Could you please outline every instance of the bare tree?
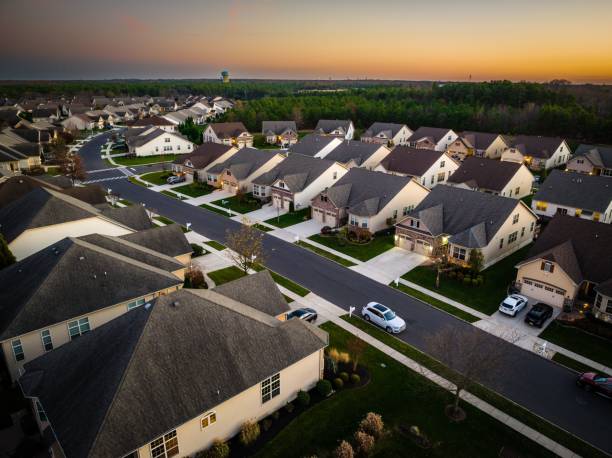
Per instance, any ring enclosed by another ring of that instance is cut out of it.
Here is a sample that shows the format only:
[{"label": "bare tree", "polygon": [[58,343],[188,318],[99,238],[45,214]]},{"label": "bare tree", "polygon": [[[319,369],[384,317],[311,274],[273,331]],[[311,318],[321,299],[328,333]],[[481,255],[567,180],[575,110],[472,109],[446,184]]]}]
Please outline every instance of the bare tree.
[{"label": "bare tree", "polygon": [[[503,342],[491,342],[494,337],[475,327],[448,326],[427,339],[426,344],[429,353],[451,368],[455,373],[452,379],[454,386],[453,392],[454,396],[453,403],[446,408],[447,415],[457,421],[463,420],[466,416],[465,412],[459,405],[461,393],[474,385],[485,381],[494,374],[498,377],[506,365],[503,359]],[[516,340],[515,336],[507,336],[503,340]]]},{"label": "bare tree", "polygon": [[86,179],[87,175],[84,165],[80,156],[75,154],[67,154],[60,163],[60,169],[62,173],[72,179],[72,184],[74,185],[76,181],[82,181]]},{"label": "bare tree", "polygon": [[226,233],[226,243],[230,251],[230,256],[235,263],[246,275],[256,262],[261,264],[264,260],[263,241],[263,233],[254,227],[243,222],[240,229],[233,231],[229,229]]},{"label": "bare tree", "polygon": [[356,372],[359,361],[364,351],[367,346],[366,342],[355,336],[353,336],[348,340],[347,345],[347,349],[352,361],[352,372]]}]

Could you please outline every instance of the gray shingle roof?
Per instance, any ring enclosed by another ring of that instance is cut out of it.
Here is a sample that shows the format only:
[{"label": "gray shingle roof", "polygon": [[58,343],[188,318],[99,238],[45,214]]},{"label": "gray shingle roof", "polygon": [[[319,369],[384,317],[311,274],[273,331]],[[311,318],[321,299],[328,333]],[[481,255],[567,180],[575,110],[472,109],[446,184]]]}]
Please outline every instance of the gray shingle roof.
[{"label": "gray shingle roof", "polygon": [[386,133],[387,137],[391,139],[393,137],[405,126],[405,124],[387,123],[379,122],[375,122],[364,132],[363,137],[373,137],[378,135],[379,133],[384,132]]},{"label": "gray shingle roof", "polygon": [[612,200],[612,180],[604,176],[593,176],[572,172],[566,172],[553,169],[533,198],[533,200],[553,203],[575,208],[600,212],[604,213]]},{"label": "gray shingle roof", "polygon": [[328,198],[339,208],[347,208],[350,213],[361,216],[370,216],[378,214],[411,180],[411,178],[357,168],[352,168],[336,183],[325,191]]},{"label": "gray shingle roof", "polygon": [[172,126],[173,124],[165,118],[157,116],[152,116],[154,117],[149,117],[135,120],[130,123],[130,126],[135,127],[163,126]]},{"label": "gray shingle roof", "polygon": [[550,137],[526,135],[520,135],[510,139],[510,144],[518,149],[525,154],[542,159],[547,159],[551,157],[564,140],[558,137]]},{"label": "gray shingle roof", "polygon": [[[407,217],[419,218],[431,232],[435,236],[446,234],[450,236],[449,241],[469,248],[481,248],[487,245],[510,215],[522,203],[514,199],[443,185],[436,185],[427,196]],[[399,225],[404,225],[402,220]]]},{"label": "gray shingle roof", "polygon": [[174,161],[175,164],[185,164],[188,160],[192,164],[194,168],[199,169],[204,168],[219,158],[230,150],[233,146],[224,145],[219,143],[207,142],[199,146],[190,153],[186,155],[183,155]]},{"label": "gray shingle roof", "polygon": [[283,180],[291,192],[299,192],[305,188],[323,173],[336,163],[325,159],[320,159],[298,154],[291,154],[285,159],[269,171],[259,176],[252,181],[256,184],[270,186],[278,180]]},{"label": "gray shingle roof", "polygon": [[133,206],[121,207],[122,208],[108,206],[100,208],[100,213],[104,216],[122,224],[136,231],[148,229],[153,227],[145,208],[140,205],[131,205]]},{"label": "gray shingle roof", "polygon": [[446,128],[428,127],[419,127],[408,139],[409,142],[416,142],[424,138],[429,138],[435,143],[439,142],[443,138],[446,136],[450,129]]},{"label": "gray shingle roof", "polygon": [[209,125],[215,133],[218,138],[220,139],[236,137],[243,133],[248,132],[246,128],[242,122],[227,122],[225,123],[212,123]]},{"label": "gray shingle roof", "polygon": [[[472,131],[463,131],[460,136],[464,138],[477,150],[486,150],[501,134]],[[506,140],[502,135],[502,139]]]},{"label": "gray shingle roof", "polygon": [[182,284],[182,280],[171,273],[79,239],[66,238],[0,271],[0,339],[2,340],[42,328],[113,305],[168,288]]},{"label": "gray shingle roof", "polygon": [[289,153],[300,154],[310,156],[314,156],[324,148],[328,146],[330,143],[335,141],[335,137],[331,137],[323,136],[316,134],[308,134],[301,139],[289,149]]},{"label": "gray shingle roof", "polygon": [[358,167],[375,153],[382,148],[388,150],[385,146],[372,143],[368,143],[352,140],[345,140],[328,154],[325,159],[339,162],[343,164],[348,164],[352,159]]},{"label": "gray shingle roof", "polygon": [[27,364],[20,383],[26,395],[39,398],[67,458],[87,456],[96,457],[123,456],[156,438],[162,434],[214,407],[278,372],[325,347],[328,338],[325,332],[300,320],[281,321],[213,291],[203,290],[182,290],[159,298],[150,308],[139,307],[87,334]]},{"label": "gray shingle roof", "polygon": [[246,147],[241,149],[224,162],[216,164],[207,171],[216,175],[227,169],[229,169],[233,176],[240,180],[245,179],[277,155],[277,152],[270,150],[262,150]]},{"label": "gray shingle roof", "polygon": [[576,150],[573,157],[585,156],[587,158],[597,167],[608,168],[612,168],[612,146],[606,145],[596,145],[580,144]]},{"label": "gray shingle roof", "polygon": [[448,182],[457,184],[469,182],[473,182],[474,186],[470,186],[488,190],[500,191],[506,186],[519,170],[523,164],[513,162],[501,161],[483,158],[477,158],[472,156],[465,159],[454,173],[449,177]]},{"label": "gray shingle roof", "polygon": [[315,132],[320,132],[328,134],[339,128],[340,128],[347,132],[351,124],[351,120],[319,120],[315,128]]},{"label": "gray shingle roof", "polygon": [[262,134],[265,135],[269,134],[278,135],[282,134],[288,130],[292,131],[297,134],[297,127],[295,121],[262,121]]},{"label": "gray shingle roof", "polygon": [[192,252],[191,246],[181,228],[179,224],[172,224],[160,227],[154,227],[129,234],[122,235],[120,238],[166,255],[172,257],[188,254]]},{"label": "gray shingle roof", "polygon": [[451,157],[446,157],[444,152],[427,149],[421,149],[404,146],[397,146],[380,164],[389,172],[401,173],[416,177],[420,177],[435,163],[443,158],[448,161],[452,161]]}]

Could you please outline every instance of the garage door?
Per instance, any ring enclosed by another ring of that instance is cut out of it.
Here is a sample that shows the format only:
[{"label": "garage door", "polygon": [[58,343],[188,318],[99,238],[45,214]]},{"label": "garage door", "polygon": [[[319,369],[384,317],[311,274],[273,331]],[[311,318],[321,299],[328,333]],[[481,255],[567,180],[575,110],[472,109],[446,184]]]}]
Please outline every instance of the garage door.
[{"label": "garage door", "polygon": [[426,255],[430,255],[431,253],[431,245],[429,242],[419,239],[416,240],[416,245],[414,251],[421,254]]},{"label": "garage door", "polygon": [[527,279],[523,279],[522,282],[521,292],[525,295],[542,302],[559,307],[563,306],[565,295],[565,291],[554,287],[550,285],[538,282],[534,280]]},{"label": "garage door", "polygon": [[325,223],[325,211],[313,207],[312,212],[312,216],[314,220],[321,223]]}]

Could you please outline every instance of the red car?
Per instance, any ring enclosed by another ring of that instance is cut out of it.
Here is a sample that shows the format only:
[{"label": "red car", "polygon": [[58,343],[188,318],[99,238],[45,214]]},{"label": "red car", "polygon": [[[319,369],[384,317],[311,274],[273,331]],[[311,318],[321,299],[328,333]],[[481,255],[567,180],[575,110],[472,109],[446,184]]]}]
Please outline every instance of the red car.
[{"label": "red car", "polygon": [[592,391],[608,398],[612,398],[612,378],[599,374],[592,372],[586,372],[581,375],[577,381],[578,386],[582,387],[587,391]]}]

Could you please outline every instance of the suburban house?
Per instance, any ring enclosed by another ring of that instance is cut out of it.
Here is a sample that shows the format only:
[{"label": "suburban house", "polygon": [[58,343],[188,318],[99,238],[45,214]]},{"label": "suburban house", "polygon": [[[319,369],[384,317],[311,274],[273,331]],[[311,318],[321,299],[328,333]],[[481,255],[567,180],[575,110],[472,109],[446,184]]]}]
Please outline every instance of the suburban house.
[{"label": "suburban house", "polygon": [[[39,428],[54,439],[50,447],[54,456],[77,457],[156,457],[193,456],[211,446],[215,439],[226,440],[237,434],[244,422],[261,420],[294,400],[299,390],[309,390],[323,377],[323,353],[328,341],[327,332],[298,319],[282,321],[213,290],[180,290],[159,298],[150,306],[138,307],[91,332],[27,364],[19,383],[24,394],[37,410]],[[151,402],[151,393],[156,393],[155,402]]]},{"label": "suburban house", "polygon": [[354,126],[351,120],[319,120],[313,132],[320,135],[344,138],[346,140],[352,140],[354,135]]},{"label": "suburban house", "polygon": [[434,150],[442,152],[444,151],[455,141],[458,136],[453,130],[444,128],[426,127],[419,127],[407,140],[408,146],[414,148]]},{"label": "suburban house", "polygon": [[375,169],[375,170],[398,175],[413,177],[423,185],[429,188],[436,186],[437,184],[446,182],[459,167],[459,163],[450,157],[448,152],[401,146],[395,148]]},{"label": "suburban house", "polygon": [[17,379],[24,364],[68,342],[161,294],[165,294],[182,287],[185,266],[172,258],[118,238],[94,234],[83,239],[65,238],[0,271],[0,343],[6,364],[12,379]]},{"label": "suburban house", "polygon": [[265,138],[268,144],[277,145],[284,147],[288,147],[298,142],[298,133],[295,121],[262,121],[262,134]]},{"label": "suburban house", "polygon": [[192,152],[194,144],[186,138],[177,133],[164,130],[158,127],[146,128],[137,135],[126,137],[126,143],[129,153],[138,156],[149,156],[169,154],[187,154]]},{"label": "suburban house", "polygon": [[339,145],[343,142],[341,139],[336,137],[317,135],[319,134],[308,134],[301,139],[288,150],[288,154],[299,154],[319,158],[323,158]]},{"label": "suburban house", "polygon": [[254,179],[271,170],[285,159],[283,155],[271,150],[262,150],[246,147],[233,154],[226,160],[218,163],[206,170],[206,181],[209,185],[224,189],[235,193],[239,190],[247,193],[252,191]]},{"label": "suburban house", "polygon": [[408,144],[408,138],[414,133],[406,124],[400,124],[375,122],[364,132],[360,139],[362,142],[371,143],[375,143],[390,146],[404,146]]},{"label": "suburban house", "polygon": [[95,207],[76,198],[46,187],[37,187],[24,196],[17,199],[0,209],[0,230],[3,234],[11,251],[18,261],[66,237],[76,237],[93,233],[118,236],[152,227],[148,214],[142,206],[137,205],[120,208],[114,208],[109,205],[105,207]]},{"label": "suburban house", "polygon": [[340,163],[349,168],[356,167],[360,167],[372,170],[380,164],[382,160],[388,156],[391,151],[386,145],[375,143],[368,143],[352,140],[345,140],[325,156],[325,159],[332,160]]},{"label": "suburban house", "polygon": [[371,234],[387,228],[396,223],[398,218],[405,216],[419,204],[428,194],[429,190],[411,178],[407,177],[377,172],[361,168],[352,168],[332,186],[319,193],[312,201],[311,206],[313,219],[331,227],[339,227],[348,224],[348,230],[360,234],[366,232]]},{"label": "suburban house", "polygon": [[610,286],[612,279],[612,226],[585,220],[566,215],[556,215],[549,223],[530,250],[526,259],[518,264],[516,282],[522,293],[536,300],[559,307],[565,306],[570,307],[575,305],[582,310],[591,306],[595,316],[608,321],[612,321],[612,304]]},{"label": "suburban house", "polygon": [[592,175],[598,175],[612,177],[612,146],[598,145],[594,145],[580,144],[567,164],[567,170]]},{"label": "suburban house", "polygon": [[563,138],[524,135],[513,138],[509,141],[510,145],[502,154],[501,161],[510,161],[524,163],[532,170],[547,170],[564,164],[570,159],[571,151],[567,143]]},{"label": "suburban house", "polygon": [[545,218],[550,218],[559,213],[605,223],[612,223],[612,182],[607,177],[586,175],[575,172],[566,172],[558,170],[553,170],[533,197],[531,206],[535,213]]},{"label": "suburban house", "polygon": [[135,120],[129,124],[131,128],[144,127],[156,127],[167,132],[176,132],[176,128],[175,124],[174,124],[163,117],[154,116],[152,117],[147,117]]},{"label": "suburban house", "polygon": [[228,122],[224,123],[212,123],[207,126],[203,133],[203,141],[206,142],[220,143],[225,145],[234,146],[241,148],[253,146],[253,137],[247,130],[242,122]]},{"label": "suburban house", "polygon": [[97,127],[91,117],[83,113],[77,113],[61,121],[61,125],[67,130],[91,130]]},{"label": "suburban house", "polygon": [[43,121],[47,121],[51,122],[56,120],[60,118],[58,107],[54,107],[52,108],[37,108],[32,110],[32,121],[34,122]]},{"label": "suburban house", "polygon": [[531,194],[532,186],[534,178],[533,175],[525,165],[520,163],[508,162],[476,157],[468,157],[451,176],[448,180],[447,184],[473,190],[519,199]]},{"label": "suburban house", "polygon": [[169,224],[169,225],[149,228],[119,236],[122,239],[153,251],[173,258],[185,266],[190,266],[193,249],[186,238],[179,224]]},{"label": "suburban house", "polygon": [[348,171],[344,166],[333,161],[315,158],[298,154],[292,154],[272,169],[253,180],[253,195],[258,198],[264,200],[272,199],[273,206],[280,209],[299,209],[309,207],[313,198],[326,188],[330,187]]},{"label": "suburban house", "polygon": [[499,159],[504,151],[508,148],[509,144],[508,140],[503,136],[499,134],[473,131],[465,131],[460,134],[460,137],[466,140],[470,144],[473,149],[473,154],[478,157],[493,159]]},{"label": "suburban house", "polygon": [[196,180],[202,181],[206,181],[206,170],[219,163],[228,159],[239,150],[235,147],[216,143],[205,143],[195,148],[192,153],[177,158],[173,163],[173,171],[180,173],[192,174]]},{"label": "suburban house", "polygon": [[35,143],[24,143],[11,146],[0,145],[0,171],[11,172],[20,172],[29,171],[41,167],[41,150],[39,145]]},{"label": "suburban house", "polygon": [[458,136],[447,148],[446,150],[453,159],[460,162],[466,159],[466,158],[474,155],[474,148],[470,142],[465,138]]},{"label": "suburban house", "polygon": [[464,266],[469,263],[471,249],[479,250],[483,256],[485,268],[495,263],[533,241],[537,217],[522,201],[445,185],[435,187],[415,209],[396,225],[396,245],[402,248],[432,257],[447,256],[448,260]]}]

